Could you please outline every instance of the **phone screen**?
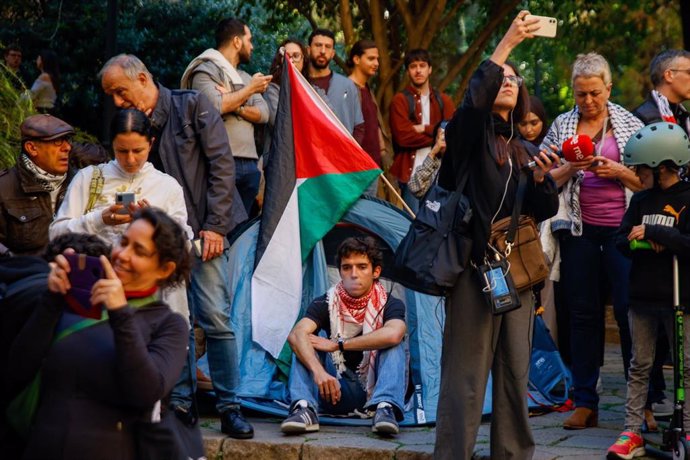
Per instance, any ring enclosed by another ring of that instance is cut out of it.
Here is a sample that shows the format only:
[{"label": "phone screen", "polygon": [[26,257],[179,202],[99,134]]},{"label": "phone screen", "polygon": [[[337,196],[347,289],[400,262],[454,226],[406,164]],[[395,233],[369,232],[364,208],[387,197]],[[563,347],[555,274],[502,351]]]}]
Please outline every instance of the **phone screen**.
[{"label": "phone screen", "polygon": [[509,294],[508,287],[502,270],[499,266],[495,268],[493,268],[487,272],[487,277],[490,284],[492,294],[494,297],[498,297]]}]

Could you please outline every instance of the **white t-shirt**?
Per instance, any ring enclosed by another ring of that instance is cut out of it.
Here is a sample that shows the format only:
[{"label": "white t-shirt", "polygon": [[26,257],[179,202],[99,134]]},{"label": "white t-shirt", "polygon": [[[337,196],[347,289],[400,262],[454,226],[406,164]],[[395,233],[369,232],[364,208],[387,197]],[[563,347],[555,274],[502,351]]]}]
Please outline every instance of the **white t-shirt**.
[{"label": "white t-shirt", "polygon": [[[422,96],[421,97],[422,121],[421,124],[426,126],[430,124],[430,93]],[[428,155],[431,150],[431,147],[424,147],[416,150],[415,158],[412,170],[412,174],[414,174],[415,170],[420,167]]]}]

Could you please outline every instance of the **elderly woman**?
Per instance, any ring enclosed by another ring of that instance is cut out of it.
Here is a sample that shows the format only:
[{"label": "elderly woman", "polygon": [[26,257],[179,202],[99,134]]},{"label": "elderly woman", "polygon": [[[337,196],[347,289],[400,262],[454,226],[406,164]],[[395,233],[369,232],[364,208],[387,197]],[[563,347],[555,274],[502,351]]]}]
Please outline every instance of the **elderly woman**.
[{"label": "elderly woman", "polygon": [[575,134],[589,136],[595,144],[595,156],[576,162],[566,162],[552,171],[552,175],[562,189],[559,212],[551,221],[551,231],[558,236],[560,245],[560,280],[565,310],[569,312],[575,411],[562,425],[567,429],[579,429],[598,426],[598,396],[596,387],[603,356],[603,323],[602,280],[608,280],[611,286],[615,316],[619,326],[626,374],[630,359],[631,344],[627,318],[628,278],[630,263],[615,247],[615,234],[627,207],[631,193],[643,188],[638,177],[622,164],[624,147],[629,137],[644,125],[624,108],[609,101],[612,86],[610,69],[606,60],[600,54],[591,53],[579,55],[573,65],[572,83],[576,107],[570,111],[559,115],[550,128],[542,144],[543,148],[556,148]]}]

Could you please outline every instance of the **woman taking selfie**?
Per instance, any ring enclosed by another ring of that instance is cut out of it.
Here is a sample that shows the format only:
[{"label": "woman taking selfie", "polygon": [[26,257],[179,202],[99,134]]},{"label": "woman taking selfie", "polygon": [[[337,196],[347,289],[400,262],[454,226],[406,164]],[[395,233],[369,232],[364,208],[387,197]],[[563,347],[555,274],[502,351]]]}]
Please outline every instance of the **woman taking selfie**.
[{"label": "woman taking selfie", "polygon": [[[144,208],[137,212],[119,241],[112,249],[110,262],[104,255],[99,258],[105,275],[91,287],[90,305],[101,305],[104,313],[101,320],[86,319],[67,310],[59,311],[60,316],[51,345],[42,362],[41,373],[40,401],[24,459],[64,458],[137,459],[136,438],[140,424],[158,420],[167,397],[180,374],[187,354],[188,330],[184,320],[158,298],[158,289],[182,283],[189,274],[190,264],[185,235],[180,227],[160,209]],[[71,286],[70,273],[75,270],[64,256],[58,255],[51,265],[46,296],[57,304],[62,304]]]},{"label": "woman taking selfie", "polygon": [[[472,242],[471,261],[459,277],[447,300],[441,363],[441,377],[434,458],[439,459],[471,459],[480,422],[489,373],[493,373],[492,393],[491,458],[531,459],[534,452],[534,441],[528,421],[527,390],[532,330],[533,302],[530,288],[519,292],[521,307],[495,316],[483,290],[495,289],[484,284],[478,267],[495,260],[496,253],[488,243],[491,224],[512,214],[521,171],[527,171],[525,195],[521,213],[540,221],[553,215],[558,207],[556,185],[548,173],[557,156],[545,153],[539,154],[535,147],[520,138],[516,124],[523,116],[528,103],[526,91],[514,66],[506,62],[511,51],[538,28],[536,19],[526,19],[528,12],[521,10],[489,59],[483,62],[472,76],[465,98],[446,128],[446,150],[439,174],[439,185],[453,191],[464,177],[469,177],[464,192],[469,199],[472,211],[469,232]],[[527,165],[531,160],[537,165],[532,171]]]}]

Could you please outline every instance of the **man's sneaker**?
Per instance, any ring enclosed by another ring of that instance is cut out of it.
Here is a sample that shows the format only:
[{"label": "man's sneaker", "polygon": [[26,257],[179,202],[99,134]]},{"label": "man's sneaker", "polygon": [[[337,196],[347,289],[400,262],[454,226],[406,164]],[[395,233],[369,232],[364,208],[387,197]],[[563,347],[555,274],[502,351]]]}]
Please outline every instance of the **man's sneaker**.
[{"label": "man's sneaker", "polygon": [[619,437],[615,443],[608,450],[607,458],[611,460],[618,459],[630,460],[635,457],[645,456],[644,442],[640,435],[629,431],[624,431]]},{"label": "man's sneaker", "polygon": [[657,403],[652,403],[652,411],[655,417],[670,417],[672,414],[673,416],[674,406],[673,402],[666,398]]},{"label": "man's sneaker", "polygon": [[387,404],[379,404],[375,413],[372,426],[372,431],[378,434],[393,435],[399,433],[399,427],[394,414],[392,405]]},{"label": "man's sneaker", "polygon": [[313,409],[307,406],[303,406],[298,403],[294,407],[290,414],[281,424],[281,432],[288,434],[296,434],[308,432],[314,432],[319,430],[319,423],[318,418]]}]

